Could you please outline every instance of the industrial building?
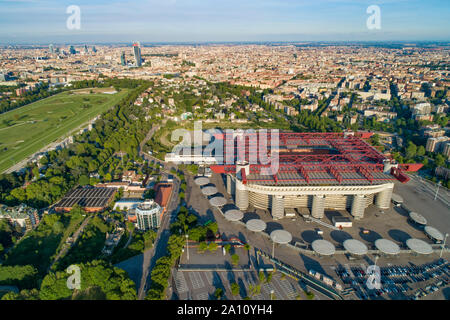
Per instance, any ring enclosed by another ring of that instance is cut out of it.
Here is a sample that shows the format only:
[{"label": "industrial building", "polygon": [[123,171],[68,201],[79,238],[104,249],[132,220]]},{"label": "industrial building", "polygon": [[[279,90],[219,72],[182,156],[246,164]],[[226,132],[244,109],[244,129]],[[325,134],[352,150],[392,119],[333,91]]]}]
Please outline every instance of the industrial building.
[{"label": "industrial building", "polygon": [[[235,164],[219,164],[210,166],[214,172],[226,175],[226,191],[234,197],[235,203],[240,210],[245,211],[251,206],[270,211],[273,219],[282,219],[293,209],[303,215],[309,215],[317,219],[323,218],[325,210],[347,210],[356,219],[363,219],[365,210],[369,205],[374,204],[381,209],[389,208],[394,187],[394,181],[397,179],[404,183],[410,180],[404,171],[418,171],[422,164],[398,164],[387,158],[363,139],[371,137],[371,133],[360,133],[346,132],[344,133],[280,133],[278,153],[279,165],[277,173],[270,175],[262,175],[262,168],[269,168],[271,164],[248,164],[249,153],[259,152],[259,136],[248,134],[243,138],[234,139],[233,143]],[[217,135],[215,139],[223,139],[223,136]],[[271,149],[268,148],[268,157]],[[266,141],[270,141],[269,135]]]},{"label": "industrial building", "polygon": [[75,205],[79,205],[87,212],[100,212],[106,209],[114,198],[116,192],[116,188],[100,187],[85,187],[83,188],[78,188],[73,190],[68,193],[54,206],[54,210],[58,212],[69,212]]}]

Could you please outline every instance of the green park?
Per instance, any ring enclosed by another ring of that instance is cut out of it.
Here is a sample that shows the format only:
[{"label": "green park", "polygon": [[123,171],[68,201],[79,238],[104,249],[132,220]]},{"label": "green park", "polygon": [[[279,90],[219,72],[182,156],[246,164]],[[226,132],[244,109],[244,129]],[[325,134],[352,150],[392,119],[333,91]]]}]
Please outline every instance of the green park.
[{"label": "green park", "polygon": [[50,144],[64,137],[68,136],[95,117],[115,105],[123,99],[130,90],[122,89],[116,93],[105,93],[101,90],[94,89],[64,92],[5,113],[0,114],[0,172],[3,172],[15,164],[21,161]]}]

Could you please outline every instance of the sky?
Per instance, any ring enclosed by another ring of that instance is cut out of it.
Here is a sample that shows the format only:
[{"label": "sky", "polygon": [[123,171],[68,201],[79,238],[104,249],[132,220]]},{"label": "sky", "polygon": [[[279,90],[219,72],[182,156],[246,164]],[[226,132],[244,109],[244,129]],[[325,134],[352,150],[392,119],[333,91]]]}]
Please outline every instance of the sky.
[{"label": "sky", "polygon": [[[90,43],[125,42],[139,41],[144,42],[197,42],[278,41],[450,41],[450,0],[234,0],[56,0],[0,0],[0,44]],[[377,5],[380,9],[380,29],[368,29],[366,22],[371,14],[365,12],[370,5]],[[70,16],[66,11],[70,5],[77,5],[80,9],[80,29],[69,29],[66,22]]]}]

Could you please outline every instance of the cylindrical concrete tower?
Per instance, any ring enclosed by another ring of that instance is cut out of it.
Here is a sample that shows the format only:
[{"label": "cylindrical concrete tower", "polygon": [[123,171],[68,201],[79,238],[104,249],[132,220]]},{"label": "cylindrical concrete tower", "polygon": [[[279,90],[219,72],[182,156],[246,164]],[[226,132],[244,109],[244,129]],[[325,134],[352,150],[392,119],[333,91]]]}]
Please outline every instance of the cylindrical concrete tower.
[{"label": "cylindrical concrete tower", "polygon": [[236,184],[235,199],[235,203],[238,208],[243,211],[247,209],[249,204],[248,193],[248,191],[245,186],[240,180],[236,179]]},{"label": "cylindrical concrete tower", "polygon": [[284,216],[284,198],[283,196],[273,195],[272,198],[272,215],[275,220],[280,219],[282,219]]},{"label": "cylindrical concrete tower", "polygon": [[228,194],[232,195],[232,179],[230,175],[228,173],[226,176],[226,180],[227,192]]},{"label": "cylindrical concrete tower", "polygon": [[388,209],[390,206],[391,199],[393,191],[393,187],[391,188],[387,188],[377,194],[375,204],[376,202],[377,207],[381,209]]},{"label": "cylindrical concrete tower", "polygon": [[366,205],[366,199],[364,195],[354,195],[353,198],[352,206],[351,211],[352,216],[356,218],[356,219],[360,219],[363,218]]},{"label": "cylindrical concrete tower", "polygon": [[313,197],[313,201],[312,205],[311,214],[313,218],[319,219],[323,218],[324,214],[324,211],[325,199],[324,195],[314,195]]}]

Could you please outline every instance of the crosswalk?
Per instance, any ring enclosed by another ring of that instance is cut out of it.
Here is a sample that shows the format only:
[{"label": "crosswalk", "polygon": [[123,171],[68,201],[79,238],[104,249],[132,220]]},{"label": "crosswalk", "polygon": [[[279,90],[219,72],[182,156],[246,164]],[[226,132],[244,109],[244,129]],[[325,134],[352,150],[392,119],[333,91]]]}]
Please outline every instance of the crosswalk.
[{"label": "crosswalk", "polygon": [[179,272],[175,271],[174,276],[176,288],[178,292],[179,293],[181,294],[187,292],[188,290],[187,282],[186,281],[184,277],[183,272]]},{"label": "crosswalk", "polygon": [[192,284],[193,289],[200,289],[204,287],[204,283],[201,277],[199,272],[189,272],[189,278]]},{"label": "crosswalk", "polygon": [[209,295],[208,292],[203,292],[198,294],[197,295],[197,300],[207,300],[209,299]]},{"label": "crosswalk", "polygon": [[[181,299],[187,299],[206,300],[210,299],[213,294],[215,289],[218,285],[224,288],[228,299],[242,299],[244,296],[233,296],[231,293],[231,282],[237,282],[240,286],[244,286],[246,294],[250,295],[249,289],[250,285],[260,285],[261,290],[259,294],[251,297],[252,300],[269,300],[272,298],[279,300],[295,300],[302,291],[301,287],[291,279],[282,277],[280,273],[276,273],[269,283],[259,281],[257,273],[253,272],[235,272],[232,278],[227,272],[197,271],[190,271],[188,272],[174,271],[174,283],[177,291]],[[273,289],[273,296],[270,294]]]},{"label": "crosswalk", "polygon": [[295,298],[297,295],[296,291],[293,285],[287,280],[275,280],[279,285],[285,296],[289,299],[295,299]]},{"label": "crosswalk", "polygon": [[271,297],[271,291],[273,290],[275,297],[273,298],[280,299],[281,299],[285,296],[281,294],[277,288],[270,283],[263,283],[261,287],[261,291],[265,293],[266,296]]}]

